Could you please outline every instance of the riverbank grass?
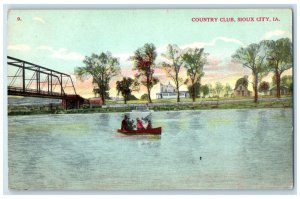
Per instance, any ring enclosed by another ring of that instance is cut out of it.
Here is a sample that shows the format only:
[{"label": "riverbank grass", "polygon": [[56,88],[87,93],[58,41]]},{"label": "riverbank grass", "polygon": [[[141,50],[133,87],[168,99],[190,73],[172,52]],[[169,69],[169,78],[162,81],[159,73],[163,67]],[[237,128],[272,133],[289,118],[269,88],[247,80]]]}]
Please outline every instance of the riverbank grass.
[{"label": "riverbank grass", "polygon": [[[218,104],[205,104],[199,105],[201,104],[193,105],[175,105],[177,104],[166,106],[157,106],[149,107],[149,110],[158,111],[174,111],[193,110],[228,109],[245,109],[276,108],[293,108],[293,103],[291,99],[288,100],[280,101],[270,101],[254,103],[255,102],[237,102]],[[131,111],[130,107],[124,107],[117,107],[95,108],[90,108],[72,109],[66,110],[62,109],[50,110],[31,110],[27,108],[23,109],[17,108],[19,109],[10,109],[7,115],[25,115],[48,114],[74,114],[81,113],[79,114],[90,113],[100,113],[123,112],[129,112]]]}]

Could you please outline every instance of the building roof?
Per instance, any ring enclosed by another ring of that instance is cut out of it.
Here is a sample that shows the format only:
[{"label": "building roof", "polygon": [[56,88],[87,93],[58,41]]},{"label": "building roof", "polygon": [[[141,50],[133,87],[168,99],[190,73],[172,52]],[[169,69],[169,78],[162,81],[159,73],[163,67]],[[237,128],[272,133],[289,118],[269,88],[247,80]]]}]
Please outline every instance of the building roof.
[{"label": "building roof", "polygon": [[[288,87],[282,85],[281,84],[280,89],[290,89]],[[273,86],[273,87],[269,89],[271,90],[277,89],[277,86]]]},{"label": "building roof", "polygon": [[[160,93],[155,93],[157,94],[170,93],[176,93],[177,95],[177,92],[158,92]],[[188,91],[179,91],[179,93],[188,93]]]},{"label": "building roof", "polygon": [[242,90],[238,88],[240,88],[241,85],[245,90],[249,91],[247,87],[245,85],[241,84],[240,84],[233,90]]}]

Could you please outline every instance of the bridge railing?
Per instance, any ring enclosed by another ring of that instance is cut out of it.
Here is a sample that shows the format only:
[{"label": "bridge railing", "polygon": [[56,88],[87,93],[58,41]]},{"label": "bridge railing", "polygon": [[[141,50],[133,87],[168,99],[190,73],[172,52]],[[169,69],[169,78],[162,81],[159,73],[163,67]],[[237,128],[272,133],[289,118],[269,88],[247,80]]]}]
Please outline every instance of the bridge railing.
[{"label": "bridge railing", "polygon": [[47,95],[62,96],[64,96],[60,94],[62,93],[56,92],[52,92],[52,94],[49,90],[49,92],[47,91],[39,90],[39,91],[35,89],[26,88],[25,91],[26,92],[24,92],[23,88],[19,87],[8,86],[8,95],[11,92],[17,92],[21,94],[23,93],[29,93],[36,94]]}]

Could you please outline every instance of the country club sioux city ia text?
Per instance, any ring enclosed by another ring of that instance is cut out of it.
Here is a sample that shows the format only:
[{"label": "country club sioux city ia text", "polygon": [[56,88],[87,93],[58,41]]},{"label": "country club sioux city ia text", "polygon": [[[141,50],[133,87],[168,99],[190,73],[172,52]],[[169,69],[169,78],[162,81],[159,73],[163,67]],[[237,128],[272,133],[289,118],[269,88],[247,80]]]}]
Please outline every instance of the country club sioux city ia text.
[{"label": "country club sioux city ia text", "polygon": [[279,22],[280,20],[279,18],[275,17],[220,17],[222,18],[214,17],[194,17],[190,19],[192,20],[190,21],[195,22],[200,22],[204,23],[209,22]]}]

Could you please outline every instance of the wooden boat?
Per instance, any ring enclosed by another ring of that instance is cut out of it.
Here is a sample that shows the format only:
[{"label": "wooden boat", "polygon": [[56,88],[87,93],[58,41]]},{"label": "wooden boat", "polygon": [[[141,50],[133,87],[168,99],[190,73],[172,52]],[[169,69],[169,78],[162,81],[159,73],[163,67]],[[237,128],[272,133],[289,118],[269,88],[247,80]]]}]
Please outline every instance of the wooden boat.
[{"label": "wooden boat", "polygon": [[128,135],[160,135],[161,133],[161,127],[157,127],[159,128],[146,129],[140,130],[124,130],[118,129],[117,132],[122,133]]}]

